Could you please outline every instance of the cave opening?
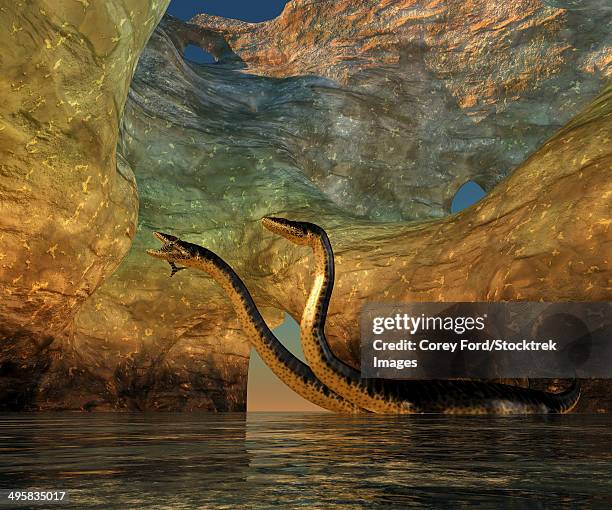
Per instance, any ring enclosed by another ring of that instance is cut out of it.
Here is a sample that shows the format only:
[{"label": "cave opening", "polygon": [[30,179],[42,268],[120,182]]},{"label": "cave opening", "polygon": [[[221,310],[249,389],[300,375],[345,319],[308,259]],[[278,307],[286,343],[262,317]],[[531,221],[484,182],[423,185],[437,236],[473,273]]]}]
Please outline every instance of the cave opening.
[{"label": "cave opening", "polygon": [[[275,411],[289,412],[322,411],[321,408],[304,399],[279,380],[262,360],[254,349],[252,349],[249,364],[247,394],[247,411],[262,411],[266,412]],[[305,362],[300,340],[300,326],[289,314],[285,314],[284,322],[273,330],[274,334],[289,351],[302,361]]]},{"label": "cave opening", "polygon": [[487,194],[480,185],[473,181],[468,181],[461,186],[454,195],[451,205],[451,213],[457,213],[473,205],[482,199]]},{"label": "cave opening", "polygon": [[199,64],[208,64],[216,62],[215,58],[209,53],[204,50],[200,47],[194,44],[188,44],[183,53],[185,59],[191,62]]}]

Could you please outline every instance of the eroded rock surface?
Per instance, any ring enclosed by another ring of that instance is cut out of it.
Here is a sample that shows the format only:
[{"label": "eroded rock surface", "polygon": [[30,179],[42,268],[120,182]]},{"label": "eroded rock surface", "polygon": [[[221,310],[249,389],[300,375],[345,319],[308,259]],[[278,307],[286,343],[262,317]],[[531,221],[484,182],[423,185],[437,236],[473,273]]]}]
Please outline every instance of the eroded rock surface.
[{"label": "eroded rock surface", "polygon": [[0,62],[0,353],[0,401],[3,407],[19,406],[30,401],[41,375],[52,362],[48,351],[61,343],[60,338],[83,303],[103,280],[113,272],[127,252],[135,232],[138,200],[134,176],[127,162],[116,157],[119,125],[137,57],[170,1],[113,0],[102,2],[40,1],[29,2],[3,2],[0,12],[0,30],[3,40]]},{"label": "eroded rock surface", "polygon": [[[199,15],[191,25],[166,17],[148,43],[133,80],[122,123],[119,152],[137,177],[140,206],[139,222],[129,256],[82,306],[77,316],[51,344],[57,349],[30,370],[36,381],[27,404],[43,408],[218,410],[244,410],[249,346],[222,291],[204,274],[186,270],[169,279],[169,267],[146,256],[144,249],[157,245],[150,232],[159,229],[211,248],[235,267],[247,284],[271,326],[279,323],[285,310],[299,320],[312,279],[309,254],[262,230],[259,219],[273,214],[320,223],[329,233],[337,254],[337,283],[326,331],[337,352],[349,362],[358,363],[358,313],[364,300],[604,300],[610,297],[606,290],[610,179],[610,92],[591,103],[610,72],[609,35],[593,0],[580,10],[564,9],[551,2],[429,2],[390,2],[292,2],[277,20],[257,25]],[[470,178],[492,192],[480,204],[461,214],[446,218],[454,192]],[[181,52],[187,43],[198,43],[219,58],[219,64],[198,66],[185,62]],[[44,338],[10,348],[23,360],[39,360],[34,353],[49,351]],[[595,399],[584,399],[583,410],[607,409],[602,383],[592,383]],[[585,107],[580,116],[542,146],[543,142]]]},{"label": "eroded rock surface", "polygon": [[[455,191],[470,178],[489,191],[561,126],[565,124],[600,91],[606,77],[612,73],[611,14],[602,1],[562,2],[532,0],[496,1],[343,0],[331,2],[301,0],[290,2],[282,14],[270,22],[253,24],[201,14],[193,18],[193,24],[223,33],[233,52],[218,55],[221,62],[239,59],[249,73],[280,78],[310,75],[329,79],[313,85],[315,121],[300,122],[299,112],[285,120],[284,146],[297,139],[298,147],[291,151],[301,172],[340,208],[383,221],[438,217],[448,214]],[[252,97],[253,109],[257,109],[258,97]]]}]

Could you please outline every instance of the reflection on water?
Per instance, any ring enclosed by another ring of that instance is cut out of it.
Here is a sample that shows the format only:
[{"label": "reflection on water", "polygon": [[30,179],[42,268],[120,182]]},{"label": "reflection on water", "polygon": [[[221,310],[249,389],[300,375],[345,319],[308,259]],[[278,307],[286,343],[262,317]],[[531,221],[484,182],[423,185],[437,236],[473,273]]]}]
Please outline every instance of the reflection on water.
[{"label": "reflection on water", "polygon": [[611,507],[612,421],[607,415],[497,418],[479,417],[346,417],[322,414],[84,414],[0,414],[0,489],[62,489],[70,492],[70,502],[49,508],[165,508],[179,509],[196,508],[391,508],[419,506],[442,508],[508,508]]}]

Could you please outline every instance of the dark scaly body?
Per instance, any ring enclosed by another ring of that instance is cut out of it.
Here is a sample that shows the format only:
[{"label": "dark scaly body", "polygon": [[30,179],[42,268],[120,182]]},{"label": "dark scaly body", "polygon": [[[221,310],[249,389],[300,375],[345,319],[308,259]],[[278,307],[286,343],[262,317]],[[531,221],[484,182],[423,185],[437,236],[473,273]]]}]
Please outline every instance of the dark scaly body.
[{"label": "dark scaly body", "polygon": [[[426,412],[456,414],[509,414],[569,412],[579,400],[580,392],[577,382],[566,392],[555,394],[496,383],[458,380],[409,380],[361,379],[361,373],[338,359],[330,348],[324,333],[325,322],[334,282],[334,263],[332,247],[324,230],[315,224],[293,222],[279,218],[265,218],[264,225],[270,230],[286,237],[294,243],[311,247],[315,256],[315,281],[305,308],[301,323],[301,335],[304,354],[315,375],[340,395],[364,408],[377,413],[419,413]],[[302,230],[306,235],[296,236],[293,229]]]},{"label": "dark scaly body", "polygon": [[318,380],[309,367],[303,363],[287,350],[269,329],[257,308],[248,290],[242,281],[229,265],[214,253],[200,246],[182,241],[176,237],[156,232],[157,237],[165,243],[161,250],[147,250],[150,255],[169,261],[173,265],[177,261],[186,266],[200,269],[211,275],[226,292],[248,337],[262,359],[278,378],[302,397],[330,411],[346,413],[360,413],[361,409],[336,394]]}]

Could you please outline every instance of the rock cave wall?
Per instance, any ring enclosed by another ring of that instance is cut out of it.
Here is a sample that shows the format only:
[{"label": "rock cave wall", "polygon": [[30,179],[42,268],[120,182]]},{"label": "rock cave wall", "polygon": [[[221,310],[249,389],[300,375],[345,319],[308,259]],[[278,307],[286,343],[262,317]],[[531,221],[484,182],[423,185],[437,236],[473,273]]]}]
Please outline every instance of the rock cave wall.
[{"label": "rock cave wall", "polygon": [[[337,255],[337,284],[326,329],[336,352],[349,362],[358,363],[358,312],[364,300],[609,300],[607,259],[610,185],[610,90],[601,92],[611,71],[610,31],[593,0],[584,9],[543,1],[487,2],[319,2],[293,0],[278,19],[256,25],[199,14],[190,24],[165,16],[143,50],[123,108],[135,61],[168,2],[151,4],[141,12],[127,2],[52,13],[39,2],[25,17],[15,11],[1,18],[8,32],[36,56],[25,70],[15,64],[23,55],[3,56],[2,67],[13,71],[0,81],[11,101],[2,106],[2,195],[2,255],[3,329],[0,394],[3,408],[64,409],[245,410],[249,346],[224,295],[205,274],[185,270],[170,280],[169,268],[145,255],[158,229],[211,248],[230,263],[245,280],[271,327],[281,322],[284,311],[299,319],[312,278],[309,254],[262,230],[258,220],[269,213],[319,223],[328,230]],[[491,192],[476,206],[458,215],[448,216],[453,193],[469,179]],[[581,410],[607,410],[609,403],[606,382],[589,382]],[[195,42],[217,57],[218,64],[198,66],[184,60],[182,49]],[[92,20],[108,29],[91,35]],[[38,89],[53,96],[36,99]],[[52,75],[57,85],[41,84]]]}]

